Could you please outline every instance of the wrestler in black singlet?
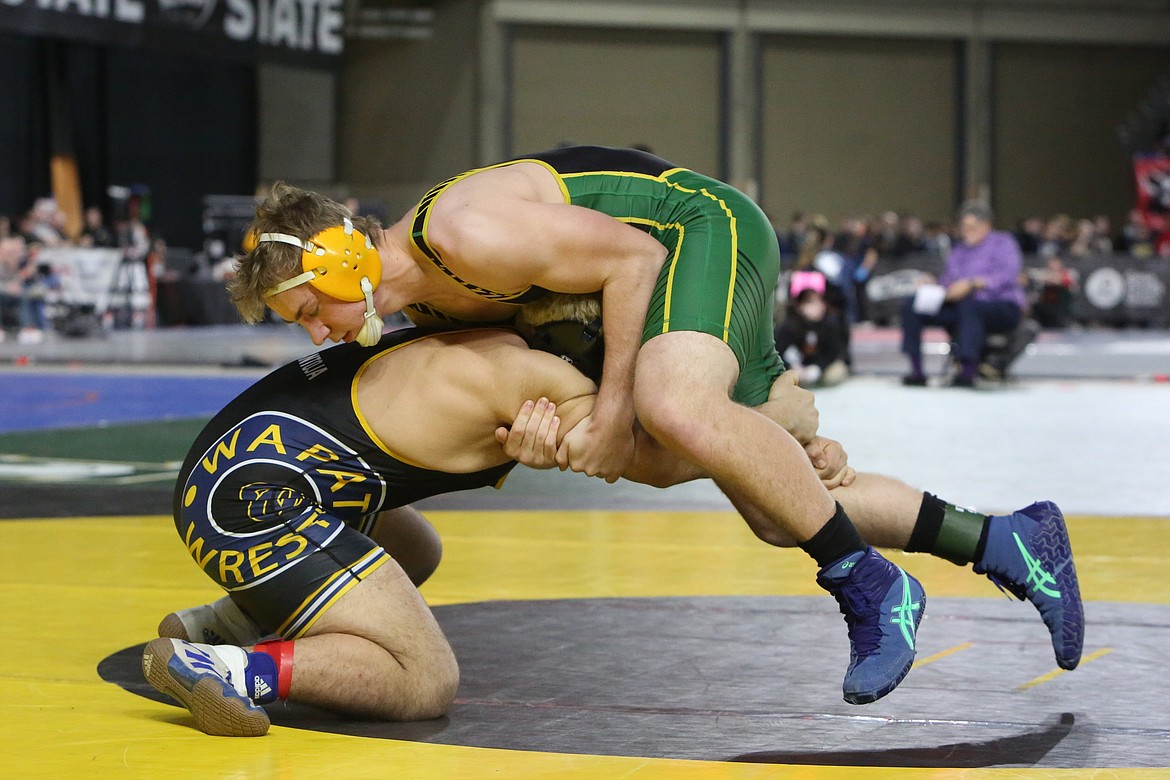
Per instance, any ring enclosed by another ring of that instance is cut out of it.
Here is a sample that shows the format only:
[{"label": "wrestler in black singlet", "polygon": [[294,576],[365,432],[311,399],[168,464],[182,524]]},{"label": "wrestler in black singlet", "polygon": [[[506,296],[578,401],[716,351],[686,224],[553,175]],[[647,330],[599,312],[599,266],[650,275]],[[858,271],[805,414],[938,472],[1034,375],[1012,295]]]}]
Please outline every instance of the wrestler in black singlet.
[{"label": "wrestler in black singlet", "polygon": [[500,484],[514,463],[466,474],[453,474],[410,465],[388,452],[372,437],[355,405],[357,380],[364,366],[390,350],[429,336],[433,331],[409,329],[384,336],[376,348],[362,348],[356,343],[337,345],[274,370],[227,405],[198,436],[181,469],[174,494],[174,514],[177,531],[199,566],[263,627],[290,640],[299,636],[339,597],[390,557],[366,535],[378,512],[438,494]]}]

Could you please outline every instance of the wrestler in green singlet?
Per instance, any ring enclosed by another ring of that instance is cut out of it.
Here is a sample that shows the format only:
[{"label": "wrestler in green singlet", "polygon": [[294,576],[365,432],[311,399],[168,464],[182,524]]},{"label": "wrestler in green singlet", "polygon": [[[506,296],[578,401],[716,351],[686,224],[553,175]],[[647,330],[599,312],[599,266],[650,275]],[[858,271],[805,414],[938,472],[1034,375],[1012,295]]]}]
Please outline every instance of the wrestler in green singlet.
[{"label": "wrestler in green singlet", "polygon": [[[771,384],[785,368],[773,345],[772,312],[774,290],[779,271],[779,254],[775,233],[766,216],[752,200],[731,186],[637,150],[582,146],[562,148],[511,160],[491,168],[529,161],[541,164],[557,177],[567,203],[595,210],[645,231],[670,250],[651,297],[642,337],[643,343],[661,333],[692,330],[713,335],[728,344],[738,359],[741,373],[732,393],[734,400],[754,407],[766,400]],[[438,184],[418,204],[412,228],[412,242],[438,267],[475,294],[497,302],[524,304],[549,293],[535,286],[516,293],[500,293],[469,283],[448,269],[425,235],[431,203],[453,184],[477,171],[470,171]]]}]

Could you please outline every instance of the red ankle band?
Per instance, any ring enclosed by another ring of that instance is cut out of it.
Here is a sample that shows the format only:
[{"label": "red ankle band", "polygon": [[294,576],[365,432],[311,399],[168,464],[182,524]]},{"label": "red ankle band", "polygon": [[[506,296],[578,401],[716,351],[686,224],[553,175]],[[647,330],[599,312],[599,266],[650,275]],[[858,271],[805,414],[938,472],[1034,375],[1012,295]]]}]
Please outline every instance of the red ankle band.
[{"label": "red ankle band", "polygon": [[284,700],[288,698],[291,684],[294,648],[294,641],[271,640],[254,645],[254,652],[261,652],[271,657],[276,665],[278,682],[277,687],[277,699]]}]

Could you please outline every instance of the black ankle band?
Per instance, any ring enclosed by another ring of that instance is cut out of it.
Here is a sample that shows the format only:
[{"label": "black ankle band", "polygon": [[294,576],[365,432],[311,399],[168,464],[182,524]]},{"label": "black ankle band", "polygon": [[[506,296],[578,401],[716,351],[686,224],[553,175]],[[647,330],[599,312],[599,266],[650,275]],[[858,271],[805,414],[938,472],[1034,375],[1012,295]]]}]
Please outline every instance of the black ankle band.
[{"label": "black ankle band", "polygon": [[867,550],[867,546],[839,503],[837,503],[835,513],[813,537],[799,546],[815,560],[822,568],[837,561],[850,554]]},{"label": "black ankle band", "polygon": [[924,492],[917,519],[905,552],[932,552],[943,522],[946,504],[939,498],[931,494]]}]

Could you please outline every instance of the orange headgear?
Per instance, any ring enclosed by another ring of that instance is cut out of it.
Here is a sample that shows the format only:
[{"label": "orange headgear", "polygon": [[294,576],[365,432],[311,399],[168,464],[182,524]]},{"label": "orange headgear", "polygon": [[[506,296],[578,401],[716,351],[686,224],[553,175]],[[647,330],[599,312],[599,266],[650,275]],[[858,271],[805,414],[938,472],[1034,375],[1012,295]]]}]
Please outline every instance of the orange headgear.
[{"label": "orange headgear", "polygon": [[369,237],[355,229],[350,219],[346,218],[342,224],[322,230],[307,241],[285,233],[261,233],[256,240],[257,245],[272,242],[289,244],[302,249],[302,273],[265,290],[264,296],[268,298],[307,282],[326,294],[343,301],[361,301],[364,297],[366,304],[365,321],[356,340],[364,346],[375,346],[381,337],[383,322],[377,315],[373,300],[373,291],[381,279],[381,258]]}]

